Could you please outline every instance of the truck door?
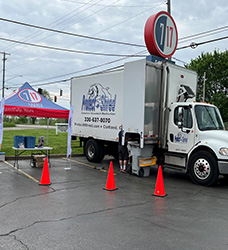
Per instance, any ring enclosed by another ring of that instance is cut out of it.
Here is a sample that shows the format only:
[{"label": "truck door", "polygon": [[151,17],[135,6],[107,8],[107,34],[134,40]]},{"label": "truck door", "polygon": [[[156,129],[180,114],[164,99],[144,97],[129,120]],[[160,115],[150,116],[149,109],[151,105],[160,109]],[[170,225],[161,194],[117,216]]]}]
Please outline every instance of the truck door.
[{"label": "truck door", "polygon": [[183,105],[181,104],[171,104],[171,109],[169,118],[168,131],[168,139],[167,137],[168,145],[168,151],[171,152],[184,153],[188,153],[195,143],[195,125],[193,114],[192,106],[188,104]]}]

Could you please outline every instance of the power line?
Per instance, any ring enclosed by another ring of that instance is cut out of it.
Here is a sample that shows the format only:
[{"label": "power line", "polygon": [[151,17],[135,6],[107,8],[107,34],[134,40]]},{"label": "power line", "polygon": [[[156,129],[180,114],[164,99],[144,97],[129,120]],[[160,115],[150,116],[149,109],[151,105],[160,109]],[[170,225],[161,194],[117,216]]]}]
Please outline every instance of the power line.
[{"label": "power line", "polygon": [[224,37],[218,38],[202,42],[198,43],[193,42],[189,45],[177,48],[177,50],[188,48],[190,47],[194,49],[199,46],[205,44],[218,41],[223,40],[228,38],[228,36],[226,36]]},{"label": "power line", "polygon": [[[181,40],[188,39],[194,37],[196,37],[202,35],[202,36],[207,34],[210,33],[217,31],[218,32],[219,30],[226,29],[228,28],[228,26],[224,26],[224,27],[219,28],[208,31],[203,32],[196,34],[192,35],[182,38],[178,39]],[[211,42],[213,42],[218,41],[223,39],[227,39],[228,37],[224,37],[216,39],[215,39],[199,43],[191,43],[190,45],[182,47],[177,48],[177,50],[178,50],[190,47],[197,47],[197,46]],[[60,77],[59,75],[58,77],[50,78],[52,79]],[[81,70],[83,71],[90,70],[88,69],[84,69],[86,70]],[[73,73],[69,73],[68,75],[75,73],[74,71]],[[126,56],[124,55],[118,55],[121,56]],[[95,68],[97,68],[97,66],[94,67]],[[122,60],[124,59],[119,59]],[[98,66],[99,67],[100,67],[102,66]],[[41,81],[40,79],[39,82]],[[1,17],[0,19],[1,21]],[[143,47],[145,47],[144,45]],[[90,53],[89,51],[88,53]],[[116,56],[118,56],[117,54]],[[116,61],[118,61],[117,59]],[[54,50],[54,47],[53,48]]]},{"label": "power line", "polygon": [[[63,21],[59,23],[59,21],[63,19],[67,16],[68,16],[77,10],[81,9],[84,6],[78,7],[80,8],[75,9],[71,12],[59,19],[54,22],[53,22],[49,25],[55,24],[57,22],[58,24],[52,26],[55,27],[60,24],[61,24],[67,20],[67,21],[73,17],[73,16],[77,14],[78,15],[84,11],[89,9],[93,7],[95,4],[100,2],[104,0],[100,0],[98,1],[92,5],[86,8],[79,12],[78,12],[72,16]],[[75,23],[74,24],[78,23],[82,21],[99,12],[103,10],[108,7],[105,7],[96,12],[92,12],[94,13],[90,15],[82,19],[81,19]],[[37,60],[42,57],[38,57],[38,58],[32,60],[24,64],[28,64]],[[42,39],[37,40],[36,42],[41,41],[55,34],[52,34]],[[36,36],[35,34],[38,34],[46,31],[37,31],[34,33],[33,37]],[[90,0],[88,3],[92,2],[94,0]],[[67,26],[63,29],[70,27],[71,25],[69,26]],[[115,3],[121,0],[116,0],[118,1],[112,2]],[[52,52],[48,54],[55,53],[53,52]],[[95,34],[91,35],[93,36],[97,34]],[[69,44],[71,45],[75,44],[74,42],[73,44]],[[12,51],[15,52],[15,51],[16,50]],[[96,33],[98,34],[100,33]],[[27,36],[26,38],[28,38]],[[16,46],[15,44],[14,46]],[[22,65],[24,65],[23,63]],[[12,46],[13,48],[13,45]],[[20,65],[21,67],[21,64]]]},{"label": "power line", "polygon": [[178,44],[183,43],[185,43],[192,40],[194,38],[195,38],[199,39],[204,38],[208,36],[213,36],[219,33],[227,31],[225,30],[221,30],[216,32],[210,33],[208,33],[204,35],[194,37],[187,39],[188,40],[178,42]]},{"label": "power line", "polygon": [[[31,82],[32,83],[48,80],[74,74],[84,72],[90,70],[110,64],[123,60],[127,59],[125,58],[121,58],[119,59],[102,64],[98,65],[88,68],[67,74],[60,76],[54,77],[47,79]],[[190,47],[192,48],[196,48],[197,46],[202,45],[208,43],[215,42],[220,40],[227,39],[228,37],[228,36],[224,37],[223,37],[211,40],[206,41],[199,43],[191,43],[190,45],[181,47],[176,49],[178,50]],[[59,80],[59,81],[48,82],[40,84],[35,85],[33,86],[49,85],[57,83],[69,81],[72,78],[68,78],[68,79]],[[136,54],[144,53],[146,51],[144,50],[135,54],[134,56],[136,56]],[[180,60],[176,58],[175,58],[176,60],[186,64],[186,62]],[[122,65],[120,66],[116,66],[118,67],[122,67]],[[145,57],[144,55],[143,57]],[[108,68],[107,70],[109,70]]]},{"label": "power line", "polygon": [[67,35],[79,37],[87,39],[97,40],[98,41],[112,43],[124,45],[139,47],[145,47],[145,45],[141,45],[137,44],[123,42],[107,39],[99,38],[90,36],[82,35],[75,33],[67,32],[54,29],[30,24],[16,21],[8,19],[2,18],[0,18],[0,21],[3,21],[12,23],[29,27],[39,29],[48,31],[62,34]]},{"label": "power line", "polygon": [[[70,27],[74,24],[74,25],[80,23],[80,22],[85,20],[90,17],[97,14],[98,13],[106,9],[111,5],[114,3],[118,2],[121,0],[118,0],[114,1],[115,2],[109,4],[102,8],[97,11],[94,12],[93,10],[92,14],[88,15],[85,17],[84,17],[76,22],[77,23],[74,23],[65,27],[63,28],[65,29]],[[89,9],[97,4],[97,3],[93,3],[92,5],[83,10],[84,11],[88,9]],[[104,0],[102,0],[98,2],[98,3],[100,2]]]},{"label": "power line", "polygon": [[216,32],[215,34],[217,34],[219,30],[220,33],[221,32],[225,30],[226,29],[228,29],[228,26],[222,26],[224,27],[217,28],[203,32],[202,32],[195,34],[184,37],[179,39],[179,41],[180,41],[191,38],[195,38],[199,36],[203,37],[205,37],[201,35],[207,35],[205,34]]},{"label": "power line", "polygon": [[[135,15],[120,22],[114,25],[108,27],[108,28],[101,30],[101,31],[94,34],[91,36],[95,36],[107,30],[109,30],[114,27],[132,19],[140,15],[141,15],[147,11],[151,9],[150,7],[149,9],[142,11],[136,15]],[[158,3],[160,4],[153,5],[153,9],[163,4],[164,3]],[[39,58],[33,59],[32,61],[25,63],[27,64],[33,62],[41,57],[37,57]],[[86,18],[84,18],[79,21],[79,22],[85,19]],[[73,45],[76,43],[72,43],[69,45]],[[107,7],[100,9],[103,10]],[[119,1],[120,0],[114,2],[114,3]],[[99,9],[98,13],[100,11]],[[93,12],[92,16],[94,14]],[[82,41],[77,41],[80,42]]]},{"label": "power line", "polygon": [[[104,63],[94,66],[84,69],[73,72],[71,72],[67,74],[61,75],[54,77],[49,78],[41,80],[39,80],[31,82],[29,83],[34,83],[44,81],[46,81],[57,78],[64,77],[75,74],[81,73],[86,71],[93,70],[97,68],[109,65],[120,61],[128,59],[125,57],[123,58],[122,58],[111,61]],[[135,55],[142,53],[143,53],[146,51],[144,50],[134,54]]]},{"label": "power line", "polygon": [[187,65],[188,63],[175,57],[171,57],[174,59],[179,62],[183,63],[183,64]]},{"label": "power line", "polygon": [[[134,7],[138,8],[149,7],[152,5],[111,5],[108,7],[118,7],[118,8],[120,7],[133,8],[131,7],[136,8]],[[84,3],[86,2],[81,2],[70,0],[60,0],[62,1],[74,3],[81,4],[93,5],[92,4],[88,2]],[[107,6],[109,5],[99,4],[94,4],[97,6]]]},{"label": "power line", "polygon": [[[119,59],[102,64],[98,65],[85,69],[74,72],[69,73],[64,75],[54,77],[42,80],[37,80],[39,81],[30,82],[33,83],[48,80],[56,78],[63,77],[65,76],[74,74],[79,73],[90,70],[110,64],[123,60],[125,60],[127,56],[126,56],[123,58]],[[200,45],[217,41],[221,40],[226,39],[228,38],[228,36],[224,37],[223,37],[211,40],[206,41],[199,43],[192,43],[189,45],[177,48],[177,50],[188,48],[188,47],[195,48]],[[145,55],[137,55],[137,54],[146,52],[146,50],[144,50],[132,55],[130,55],[130,57],[145,57]],[[56,81],[53,81],[55,82],[40,84],[43,85],[48,84],[52,84],[56,83]],[[70,79],[64,80],[66,79],[58,81],[57,82],[62,82],[67,81]],[[182,61],[178,59],[179,61],[184,62]],[[89,51],[88,53],[90,53]],[[123,56],[125,55],[121,55]]]},{"label": "power line", "polygon": [[[67,16],[69,16],[76,11],[81,9],[82,7],[83,9],[83,6],[79,6],[81,7],[77,8],[65,15],[60,18],[49,24],[51,27],[55,27],[67,21],[73,17],[74,15],[70,17]],[[29,37],[30,39],[35,37],[41,33],[45,31],[37,31],[25,37],[23,40],[27,40]],[[77,15],[90,8],[94,6],[89,6],[91,7],[88,7],[81,11],[76,13],[75,16],[77,13]],[[5,49],[5,50],[11,48],[17,45],[11,45],[11,47],[10,46]],[[91,0],[87,3],[89,3],[94,0]],[[37,41],[43,40],[41,39]],[[100,2],[99,0],[98,3]],[[64,19],[66,20],[61,20]],[[85,3],[84,5],[86,5]],[[67,17],[69,18],[66,18]],[[62,22],[59,22],[60,21]]]},{"label": "power line", "polygon": [[[115,67],[109,68],[104,70],[89,74],[89,76],[95,75],[111,71],[115,71],[120,69],[123,68],[124,65],[120,65]],[[49,82],[38,84],[32,85],[35,86],[52,85],[52,84],[64,82],[70,81],[72,78],[73,77],[65,79],[62,80]],[[86,71],[89,69],[84,69],[86,70],[80,70],[82,71]]]},{"label": "power line", "polygon": [[143,57],[139,55],[126,55],[120,54],[102,53],[94,52],[84,51],[68,49],[56,47],[54,47],[43,45],[30,43],[24,42],[19,41],[5,38],[0,37],[0,40],[21,44],[29,46],[37,47],[41,48],[54,50],[67,52],[76,53],[92,55],[107,56],[128,57]]},{"label": "power line", "polygon": [[95,3],[91,3],[91,6],[87,7],[76,13],[72,16],[71,16],[68,18],[64,20],[59,23],[57,22],[60,21],[62,19],[63,19],[67,16],[71,15],[73,13],[77,10],[79,10],[83,7],[87,5],[87,3],[93,2],[93,0],[88,1],[90,2],[85,3],[81,6],[80,7],[75,9],[69,13],[59,19],[54,22],[55,24],[56,22],[58,23],[54,26],[52,27],[56,27],[56,26],[61,24],[67,21],[69,21],[69,19],[72,19],[75,15],[79,15],[80,14],[86,10],[87,10],[94,6],[98,3],[104,0],[100,0]]},{"label": "power line", "polygon": [[[68,74],[60,76],[47,79],[44,80],[48,80],[56,78],[63,77],[65,76],[74,74],[79,73],[93,69],[104,66],[123,60],[127,59],[125,58],[120,58],[122,59],[117,59],[117,60],[106,63],[100,65],[94,66],[90,68],[85,69],[74,72],[72,72]],[[215,42],[220,40],[227,39],[228,37],[227,35],[226,37],[216,38],[218,39],[209,40],[204,42],[198,43],[191,43],[190,45],[181,47],[179,48],[176,49],[178,50],[183,49],[191,47],[191,48],[195,48],[200,45],[202,45],[208,43]],[[177,60],[185,64],[188,64],[185,62],[175,58]],[[145,53],[146,51],[144,50],[137,53],[137,54],[141,53]],[[40,81],[36,81],[34,82],[39,82],[43,80],[38,80]]]}]

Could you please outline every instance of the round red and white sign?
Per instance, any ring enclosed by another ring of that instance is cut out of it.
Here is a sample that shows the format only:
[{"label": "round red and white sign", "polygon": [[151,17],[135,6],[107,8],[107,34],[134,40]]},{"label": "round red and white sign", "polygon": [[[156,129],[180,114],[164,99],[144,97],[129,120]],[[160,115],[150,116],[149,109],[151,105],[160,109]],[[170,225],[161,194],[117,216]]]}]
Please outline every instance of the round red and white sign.
[{"label": "round red and white sign", "polygon": [[38,103],[42,101],[42,98],[40,94],[30,89],[25,89],[21,90],[18,94],[18,97],[24,101],[31,103]]},{"label": "round red and white sign", "polygon": [[160,56],[165,58],[173,55],[176,49],[178,40],[178,35],[176,25],[172,17],[167,12],[163,11],[149,17],[145,25],[144,36],[146,45],[148,50],[150,54]]}]

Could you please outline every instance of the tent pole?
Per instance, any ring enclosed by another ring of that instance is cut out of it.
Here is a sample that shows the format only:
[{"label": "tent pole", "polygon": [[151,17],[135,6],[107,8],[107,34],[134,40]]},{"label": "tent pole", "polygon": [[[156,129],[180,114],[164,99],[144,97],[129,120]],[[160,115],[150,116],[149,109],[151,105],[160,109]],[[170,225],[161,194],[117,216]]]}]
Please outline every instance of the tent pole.
[{"label": "tent pole", "polygon": [[[69,166],[64,168],[64,170],[71,170],[72,168],[71,167],[72,163],[71,158],[71,153],[70,155]],[[68,158],[67,157],[67,159],[68,159]]]},{"label": "tent pole", "polygon": [[48,142],[49,136],[48,138],[49,134],[49,118],[47,118],[47,145],[48,147]]}]

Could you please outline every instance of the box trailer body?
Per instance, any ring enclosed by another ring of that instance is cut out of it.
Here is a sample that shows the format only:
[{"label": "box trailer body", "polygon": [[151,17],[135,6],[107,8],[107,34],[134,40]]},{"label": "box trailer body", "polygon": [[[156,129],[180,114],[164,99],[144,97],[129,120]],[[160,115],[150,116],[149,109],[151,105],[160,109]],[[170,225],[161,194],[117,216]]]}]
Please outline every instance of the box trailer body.
[{"label": "box trailer body", "polygon": [[[71,102],[74,106],[72,134],[80,138],[84,143],[84,152],[88,160],[94,162],[101,161],[105,154],[112,154],[117,157],[118,139],[119,130],[122,124],[123,144],[127,139],[132,161],[131,168],[132,173],[141,176],[148,176],[151,165],[162,164],[163,166],[189,173],[193,181],[206,186],[211,185],[217,180],[219,174],[228,174],[228,151],[224,135],[227,135],[218,109],[213,105],[195,102],[197,87],[197,75],[194,71],[166,62],[153,63],[143,59],[125,64],[122,70],[108,72],[72,78],[71,85]],[[211,127],[203,127],[199,124],[200,119],[212,123]],[[224,138],[222,142],[215,139],[214,132],[218,133],[216,138]]]},{"label": "box trailer body", "polygon": [[119,127],[123,123],[122,116],[123,112],[122,108],[123,98],[123,73],[118,71],[107,74],[100,74],[72,79],[71,94],[72,104],[74,105],[72,133],[80,137],[95,138],[101,140],[112,141],[116,141]]}]

